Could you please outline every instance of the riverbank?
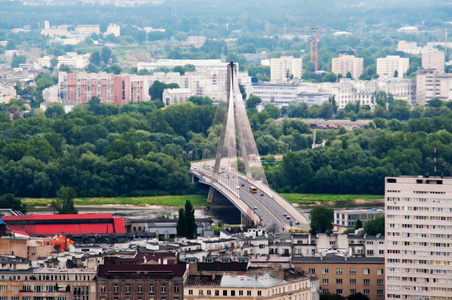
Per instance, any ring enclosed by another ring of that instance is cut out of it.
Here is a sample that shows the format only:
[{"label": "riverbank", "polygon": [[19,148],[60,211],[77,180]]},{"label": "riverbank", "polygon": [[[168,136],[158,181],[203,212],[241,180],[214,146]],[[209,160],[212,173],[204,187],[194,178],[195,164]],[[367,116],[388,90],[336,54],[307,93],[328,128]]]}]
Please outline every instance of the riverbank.
[{"label": "riverbank", "polygon": [[[73,200],[76,207],[96,207],[94,206],[105,207],[120,208],[120,207],[141,209],[139,208],[151,208],[155,207],[157,209],[165,207],[171,208],[184,206],[187,199],[195,207],[205,207],[216,206],[216,203],[207,203],[206,199],[206,195],[182,195],[178,196],[166,196],[144,197],[117,197],[105,198],[101,197],[89,198],[77,198]],[[342,195],[320,194],[307,194],[285,193],[282,196],[297,207],[309,207],[319,205],[323,205],[339,207],[374,206],[380,206],[384,205],[384,197],[377,195]],[[52,198],[25,198],[21,200],[28,206],[37,207],[42,207],[49,206],[54,199]]]}]

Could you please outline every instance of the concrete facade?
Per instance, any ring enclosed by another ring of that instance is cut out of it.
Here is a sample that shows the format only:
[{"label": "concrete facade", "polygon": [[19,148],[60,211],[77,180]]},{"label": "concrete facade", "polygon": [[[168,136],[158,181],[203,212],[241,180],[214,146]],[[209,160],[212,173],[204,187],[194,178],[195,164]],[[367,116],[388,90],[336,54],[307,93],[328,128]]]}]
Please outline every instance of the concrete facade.
[{"label": "concrete facade", "polygon": [[302,58],[295,58],[292,56],[283,56],[279,58],[274,58],[270,59],[271,77],[271,81],[287,81],[287,73],[294,78],[300,79],[302,75],[303,71],[302,67],[303,63],[302,62]]},{"label": "concrete facade", "polygon": [[[390,55],[385,58],[377,58],[376,65],[377,71],[376,71],[380,78],[392,78],[396,77],[401,78],[405,77],[405,75],[409,67],[409,58],[402,58],[399,56],[394,56]],[[395,72],[396,70],[399,76],[394,76]]]},{"label": "concrete facade", "polygon": [[358,293],[359,292],[367,296],[372,300],[385,299],[384,294],[384,258],[364,258],[332,256],[322,256],[320,257],[309,258],[301,257],[292,259],[293,266],[298,271],[318,277],[320,281],[321,293],[326,294],[331,293],[346,296]]},{"label": "concrete facade", "polygon": [[435,69],[437,72],[442,73],[444,72],[445,64],[445,55],[443,51],[439,51],[435,49],[432,49],[428,51],[424,51],[422,54],[422,68],[425,69]]},{"label": "concrete facade", "polygon": [[385,257],[386,265],[386,299],[447,300],[452,299],[452,253],[450,249],[452,242],[452,237],[450,233],[452,228],[452,178],[403,176],[404,177],[389,177],[385,178],[386,242],[386,253]]},{"label": "concrete facade", "polygon": [[426,104],[430,100],[434,98],[438,98],[444,101],[452,101],[452,73],[438,73],[436,69],[421,69],[417,71],[416,82],[416,104]]},{"label": "concrete facade", "polygon": [[350,72],[353,79],[357,79],[363,74],[364,66],[364,58],[359,58],[352,56],[347,55],[343,55],[332,59],[332,72],[338,75],[340,74],[344,77],[346,77],[347,73]]}]

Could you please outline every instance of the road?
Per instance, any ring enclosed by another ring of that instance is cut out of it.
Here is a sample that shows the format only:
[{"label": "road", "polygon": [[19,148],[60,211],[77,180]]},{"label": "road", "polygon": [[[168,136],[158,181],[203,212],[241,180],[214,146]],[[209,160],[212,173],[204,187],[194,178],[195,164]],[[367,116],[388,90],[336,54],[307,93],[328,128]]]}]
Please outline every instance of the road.
[{"label": "road", "polygon": [[[265,191],[258,188],[257,193],[251,193],[249,190],[250,185],[256,186],[242,175],[237,178],[226,172],[220,172],[219,177],[220,185],[224,187],[227,184],[231,190],[237,189],[237,196],[240,196],[240,200],[248,206],[248,210],[246,213],[249,215],[251,211],[258,215],[263,225],[270,229],[270,231],[283,232],[290,229],[305,230],[309,228],[304,217],[289,203],[285,200],[281,204],[281,198],[277,200],[273,199],[280,196],[269,194],[273,192],[269,189]],[[212,166],[213,162],[209,163],[201,162],[196,163],[192,163],[192,169],[200,173],[209,178],[212,176]],[[296,224],[297,220],[300,224]]]}]

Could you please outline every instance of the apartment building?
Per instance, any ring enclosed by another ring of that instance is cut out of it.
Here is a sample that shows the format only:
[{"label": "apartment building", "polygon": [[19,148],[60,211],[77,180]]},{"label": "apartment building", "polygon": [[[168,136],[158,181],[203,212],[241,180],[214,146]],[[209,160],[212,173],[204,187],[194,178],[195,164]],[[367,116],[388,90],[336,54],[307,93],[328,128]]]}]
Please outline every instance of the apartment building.
[{"label": "apartment building", "polygon": [[293,257],[292,262],[295,269],[303,273],[313,275],[319,278],[320,281],[321,293],[326,294],[331,293],[346,296],[355,294],[359,292],[367,296],[372,300],[385,299],[384,272],[385,263],[383,258],[353,257],[330,255],[316,257]]},{"label": "apartment building", "polygon": [[[279,107],[286,106],[291,102],[298,98],[300,93],[306,92],[308,84],[301,81],[297,82],[292,82],[288,83],[282,82],[278,83],[274,82],[256,82],[252,83],[246,87],[247,98],[252,94],[261,98],[263,104],[271,103]],[[305,100],[313,99],[313,96],[312,96]]]},{"label": "apartment building", "polygon": [[195,300],[210,299],[219,297],[222,299],[254,299],[258,298],[273,299],[298,299],[311,300],[312,296],[310,281],[309,277],[294,270],[285,270],[281,278],[275,276],[269,273],[257,274],[249,274],[243,273],[239,275],[234,274],[216,275],[190,275],[184,288],[184,299],[191,300]]},{"label": "apartment building", "polygon": [[384,209],[378,209],[358,209],[350,210],[344,209],[334,211],[334,230],[338,232],[342,232],[348,229],[356,227],[356,222],[358,219],[362,221],[363,225],[369,220],[372,220],[378,217],[386,215]]},{"label": "apartment building", "polygon": [[121,75],[108,74],[104,72],[100,73],[73,73],[59,72],[59,95],[61,100],[73,102],[77,104],[82,103],[87,104],[93,96],[99,97],[102,103],[122,105],[132,102],[148,101],[150,98],[148,94],[149,84],[147,79],[143,76],[125,74]]},{"label": "apartment building", "polygon": [[182,67],[188,64],[195,66],[196,70],[199,72],[203,72],[215,70],[220,70],[226,72],[227,67],[227,63],[221,61],[221,59],[192,60],[167,59],[160,59],[154,62],[141,62],[137,63],[137,67],[138,71],[143,70],[141,69],[146,69],[150,71],[158,69],[163,68],[173,69],[175,67],[180,66]]},{"label": "apartment building", "polygon": [[438,98],[444,101],[448,101],[452,100],[452,73],[438,73],[436,69],[421,69],[417,71],[416,82],[416,104],[425,104],[433,98]]},{"label": "apartment building", "polygon": [[445,63],[445,55],[443,51],[439,51],[436,49],[430,49],[422,52],[422,68],[425,69],[434,69],[439,73],[444,73]]},{"label": "apartment building", "polygon": [[386,299],[447,300],[452,299],[452,254],[450,250],[452,246],[452,219],[451,215],[452,209],[452,178],[446,178],[422,176],[385,177],[385,202],[386,216],[385,220],[386,238],[385,271],[386,281]]},{"label": "apartment building", "polygon": [[350,72],[353,79],[357,79],[363,74],[364,66],[364,62],[363,58],[358,58],[354,56],[347,55],[343,55],[339,57],[332,59],[332,72],[338,75],[340,74],[344,77],[346,77],[347,73]]},{"label": "apartment building", "polygon": [[42,267],[37,269],[15,270],[0,270],[0,297],[3,299],[19,299],[26,300],[47,299],[70,300],[92,300],[96,299],[96,285],[94,279],[97,273],[93,270],[70,269]]},{"label": "apartment building", "polygon": [[192,96],[194,96],[194,94],[190,89],[180,88],[176,88],[172,89],[166,89],[163,91],[162,100],[165,106],[168,106],[185,102]]},{"label": "apartment building", "polygon": [[271,76],[271,81],[287,81],[288,77],[291,78],[295,78],[300,79],[302,75],[303,71],[302,66],[302,58],[295,58],[292,56],[282,56],[279,58],[273,58],[270,60]]},{"label": "apartment building", "polygon": [[[409,58],[402,58],[398,56],[389,55],[384,58],[377,58],[376,63],[377,74],[382,78],[391,78],[395,77],[402,78],[404,77],[409,67]],[[397,77],[396,75],[397,72]]]}]

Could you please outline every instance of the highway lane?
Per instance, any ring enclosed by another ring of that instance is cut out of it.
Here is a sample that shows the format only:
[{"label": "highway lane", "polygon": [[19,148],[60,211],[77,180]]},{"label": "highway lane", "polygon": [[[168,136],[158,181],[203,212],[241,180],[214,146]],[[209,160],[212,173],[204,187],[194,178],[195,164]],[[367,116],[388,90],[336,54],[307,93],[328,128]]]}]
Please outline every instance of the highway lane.
[{"label": "highway lane", "polygon": [[[266,226],[266,227],[276,225],[276,231],[279,232],[290,229],[303,229],[303,227],[295,224],[296,221],[304,222],[301,220],[297,220],[291,215],[273,199],[269,195],[258,188],[257,193],[251,193],[249,190],[249,186],[253,184],[248,181],[241,178],[236,178],[236,174],[232,174],[227,172],[220,172],[219,176],[221,177],[223,181],[228,180],[228,184],[232,186],[237,186],[240,188],[239,193],[240,198],[249,208],[251,210],[259,216],[262,224]],[[192,163],[192,168],[201,172],[210,177],[212,174],[212,166],[206,168],[204,163]],[[288,215],[291,219],[286,219]]]}]

